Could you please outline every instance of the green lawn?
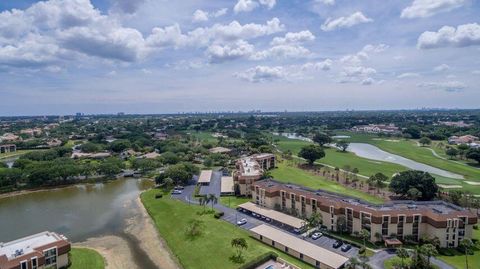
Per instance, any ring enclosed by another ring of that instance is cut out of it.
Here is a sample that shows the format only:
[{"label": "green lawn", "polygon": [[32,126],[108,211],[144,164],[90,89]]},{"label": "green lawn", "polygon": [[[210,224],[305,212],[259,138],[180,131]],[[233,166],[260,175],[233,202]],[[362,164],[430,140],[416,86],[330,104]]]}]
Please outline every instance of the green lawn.
[{"label": "green lawn", "polygon": [[[359,169],[359,174],[366,176],[370,176],[376,173],[381,172],[389,176],[391,176],[397,172],[407,170],[407,168],[396,164],[372,160],[360,157],[350,152],[341,152],[333,148],[326,148],[325,152],[326,156],[318,161],[318,163],[325,164],[330,166],[342,168],[347,165],[353,168]],[[277,143],[278,149],[284,152],[290,150],[296,156],[302,147],[309,144],[309,142],[278,136],[273,137],[278,140]]]},{"label": "green lawn", "polygon": [[105,262],[103,257],[99,253],[94,250],[85,248],[72,248],[70,253],[71,265],[68,269],[105,269]]},{"label": "green lawn", "polygon": [[19,156],[29,152],[33,150],[17,150],[16,152],[2,153],[0,155],[0,159],[3,159],[13,157]]},{"label": "green lawn", "polygon": [[423,163],[458,174],[464,175],[467,179],[480,180],[480,169],[477,167],[471,166],[464,163],[458,162],[451,160],[446,160],[433,155],[431,148],[437,151],[441,151],[436,146],[428,147],[424,147],[418,146],[416,140],[409,140],[390,138],[379,138],[372,135],[348,133],[343,133],[351,136],[350,141],[368,143],[376,146],[385,151],[395,154]]},{"label": "green lawn", "polygon": [[[232,239],[240,237],[246,239],[248,244],[248,248],[244,253],[245,260],[248,261],[270,251],[274,251],[278,253],[280,257],[302,268],[314,268],[302,262],[250,237],[248,232],[222,220],[215,219],[211,214],[198,215],[202,211],[202,207],[195,205],[190,205],[171,199],[168,195],[160,199],[153,198],[160,190],[153,189],[142,193],[141,197],[142,201],[155,223],[160,233],[165,240],[172,251],[178,258],[183,268],[187,269],[194,268],[218,268],[227,269],[240,267],[240,265],[230,260],[230,258],[235,252],[230,243]],[[200,236],[194,239],[188,237],[185,232],[191,219],[198,219],[204,222],[204,227]]]},{"label": "green lawn", "polygon": [[271,170],[271,174],[273,178],[279,181],[286,183],[291,183],[300,185],[314,189],[320,189],[340,194],[362,199],[371,203],[380,204],[384,202],[383,200],[377,197],[355,189],[348,188],[336,182],[331,181],[324,178],[320,176],[313,175],[308,172],[301,169],[288,164],[286,160],[283,162],[277,162],[277,168]]},{"label": "green lawn", "polygon": [[221,198],[220,196],[220,203],[226,206],[234,209],[238,207],[238,205],[251,201],[251,198],[245,197],[226,196],[222,196]]},{"label": "green lawn", "polygon": [[[384,261],[384,268],[386,269],[390,269],[394,268],[393,265],[396,264],[400,265],[401,263],[401,259],[398,257],[394,257],[389,259],[388,259]],[[410,264],[412,260],[411,259],[411,258],[408,258],[403,260],[405,266],[411,265]]]},{"label": "green lawn", "polygon": [[[455,251],[455,255],[453,256],[439,256],[438,258],[451,265],[455,267],[456,268],[461,269],[466,268],[465,263],[465,258],[464,254],[457,251]],[[473,255],[468,255],[469,268],[478,268],[478,265],[480,265],[480,249],[477,245],[477,247],[474,251]],[[480,230],[473,230],[473,238],[479,240],[480,240]]]}]

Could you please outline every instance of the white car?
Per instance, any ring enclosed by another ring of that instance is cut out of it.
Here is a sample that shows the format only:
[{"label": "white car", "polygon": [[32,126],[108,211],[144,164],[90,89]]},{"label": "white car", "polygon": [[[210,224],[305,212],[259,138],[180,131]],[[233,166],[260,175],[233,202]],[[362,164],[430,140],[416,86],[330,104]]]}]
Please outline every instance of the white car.
[{"label": "white car", "polygon": [[237,220],[237,225],[243,225],[247,223],[247,220],[244,218],[242,219],[238,221]]},{"label": "white car", "polygon": [[316,232],[312,234],[311,237],[313,240],[316,240],[323,236],[323,234],[319,232]]}]

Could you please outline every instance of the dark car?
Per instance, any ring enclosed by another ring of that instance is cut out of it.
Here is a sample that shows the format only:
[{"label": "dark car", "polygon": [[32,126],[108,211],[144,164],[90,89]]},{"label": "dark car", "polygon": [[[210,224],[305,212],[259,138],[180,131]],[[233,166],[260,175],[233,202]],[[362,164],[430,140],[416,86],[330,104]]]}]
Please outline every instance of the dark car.
[{"label": "dark car", "polygon": [[333,247],[333,248],[337,248],[336,249],[342,246],[343,244],[343,242],[338,240],[334,242]]},{"label": "dark car", "polygon": [[341,249],[343,252],[346,252],[352,248],[352,246],[348,244],[346,244],[342,246]]}]

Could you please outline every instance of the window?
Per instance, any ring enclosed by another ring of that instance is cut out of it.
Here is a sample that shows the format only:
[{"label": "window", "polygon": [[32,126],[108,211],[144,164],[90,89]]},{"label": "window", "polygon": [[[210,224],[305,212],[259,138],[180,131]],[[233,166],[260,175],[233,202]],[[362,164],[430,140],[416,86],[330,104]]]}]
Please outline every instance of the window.
[{"label": "window", "polygon": [[263,236],[261,234],[260,236],[260,240],[263,240]]},{"label": "window", "polygon": [[23,261],[19,264],[21,265],[20,268],[23,269],[28,269],[27,266],[27,261]]},{"label": "window", "polygon": [[320,262],[318,261],[316,261],[316,268],[320,268]]},{"label": "window", "polygon": [[275,241],[272,240],[272,241],[271,245],[274,246],[275,246]]},{"label": "window", "polygon": [[302,259],[303,261],[304,256],[301,252],[300,254],[300,259]]},{"label": "window", "polygon": [[285,252],[288,253],[289,252],[289,248],[287,247],[285,247]]},{"label": "window", "polygon": [[55,265],[57,260],[57,250],[58,249],[54,248],[52,249],[51,249],[44,251],[45,261],[45,266]]},{"label": "window", "polygon": [[31,260],[31,267],[32,269],[36,269],[38,268],[38,264],[37,261],[38,263],[37,257],[33,257]]}]

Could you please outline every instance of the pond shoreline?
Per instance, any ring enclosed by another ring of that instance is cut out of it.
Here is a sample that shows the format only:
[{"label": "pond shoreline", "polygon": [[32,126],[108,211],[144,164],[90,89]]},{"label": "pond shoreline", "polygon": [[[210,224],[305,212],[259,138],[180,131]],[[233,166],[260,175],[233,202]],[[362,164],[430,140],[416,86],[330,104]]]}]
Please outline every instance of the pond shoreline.
[{"label": "pond shoreline", "polygon": [[[127,268],[142,268],[135,262],[135,258],[132,252],[141,252],[149,255],[144,258],[148,258],[148,263],[157,268],[166,269],[182,269],[178,261],[156,229],[151,218],[142,203],[139,196],[132,202],[136,211],[133,217],[126,219],[126,225],[124,231],[126,237],[115,235],[107,235],[98,237],[90,238],[82,242],[74,243],[74,246],[90,248],[95,250],[101,254],[106,261],[106,269]],[[132,244],[131,239],[139,244],[134,247],[139,249],[132,249]]]}]

